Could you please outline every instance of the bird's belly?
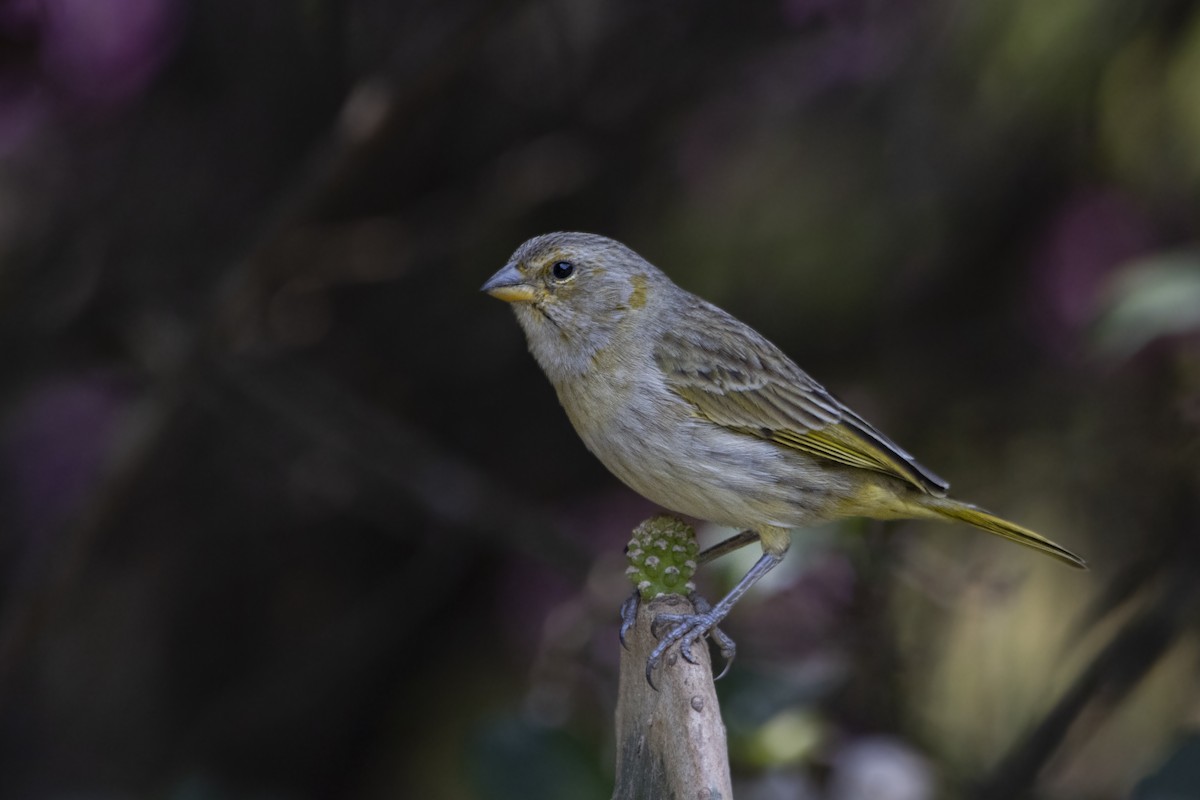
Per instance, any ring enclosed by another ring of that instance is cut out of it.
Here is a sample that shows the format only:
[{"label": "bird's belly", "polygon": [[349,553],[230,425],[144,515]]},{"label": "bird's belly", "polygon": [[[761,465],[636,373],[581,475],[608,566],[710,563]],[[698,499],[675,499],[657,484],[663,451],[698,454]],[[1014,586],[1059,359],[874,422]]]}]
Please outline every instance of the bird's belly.
[{"label": "bird's belly", "polygon": [[685,412],[674,398],[658,399],[652,397],[624,404],[605,415],[595,414],[583,420],[571,419],[585,444],[617,478],[646,498],[669,510],[732,527],[759,528],[766,526],[789,528],[816,523],[831,518],[836,499],[845,489],[827,469],[801,453],[757,437],[732,431]]}]

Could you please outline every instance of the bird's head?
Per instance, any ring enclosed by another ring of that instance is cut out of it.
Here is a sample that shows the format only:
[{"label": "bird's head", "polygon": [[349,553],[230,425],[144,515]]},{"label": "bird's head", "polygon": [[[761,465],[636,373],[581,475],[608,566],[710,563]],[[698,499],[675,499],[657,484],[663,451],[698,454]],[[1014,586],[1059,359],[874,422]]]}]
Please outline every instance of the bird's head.
[{"label": "bird's head", "polygon": [[482,291],[511,304],[528,340],[530,350],[553,382],[587,371],[593,359],[605,351],[653,297],[655,286],[665,279],[660,272],[634,252],[618,242],[599,235],[584,233],[550,233],[525,241],[514,253],[507,264],[483,284]]}]

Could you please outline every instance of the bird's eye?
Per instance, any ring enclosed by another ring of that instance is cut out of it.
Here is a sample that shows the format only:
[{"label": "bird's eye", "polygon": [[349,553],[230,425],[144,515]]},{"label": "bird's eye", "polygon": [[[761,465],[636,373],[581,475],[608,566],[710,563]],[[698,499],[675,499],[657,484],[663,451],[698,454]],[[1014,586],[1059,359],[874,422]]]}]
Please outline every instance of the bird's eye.
[{"label": "bird's eye", "polygon": [[559,261],[554,263],[551,269],[552,276],[559,281],[563,281],[574,275],[575,267],[571,262],[565,261]]}]

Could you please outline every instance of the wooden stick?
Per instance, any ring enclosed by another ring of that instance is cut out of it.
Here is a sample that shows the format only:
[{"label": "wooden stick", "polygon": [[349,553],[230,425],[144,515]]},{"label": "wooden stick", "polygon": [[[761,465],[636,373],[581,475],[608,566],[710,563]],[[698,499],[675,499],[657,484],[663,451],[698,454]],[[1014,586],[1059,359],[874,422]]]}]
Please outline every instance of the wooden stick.
[{"label": "wooden stick", "polygon": [[664,798],[686,798],[690,800],[728,800],[732,797],[725,729],[720,714],[706,642],[697,644],[691,651],[699,663],[691,664],[673,647],[655,674],[656,690],[647,683],[645,672],[646,660],[658,641],[651,631],[651,622],[657,615],[667,613],[696,613],[689,599],[678,595],[665,595],[640,605],[636,624],[626,637],[626,647],[621,654],[618,703],[616,713],[617,769],[613,800],[660,800]]}]

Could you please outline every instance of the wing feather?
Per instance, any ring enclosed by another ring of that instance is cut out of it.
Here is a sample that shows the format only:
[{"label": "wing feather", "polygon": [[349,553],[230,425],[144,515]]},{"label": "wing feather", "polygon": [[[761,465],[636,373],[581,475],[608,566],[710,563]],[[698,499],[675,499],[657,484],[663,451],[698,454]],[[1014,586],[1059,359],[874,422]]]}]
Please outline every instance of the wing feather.
[{"label": "wing feather", "polygon": [[921,465],[907,452],[834,397],[765,338],[715,306],[698,299],[686,314],[692,317],[663,334],[654,356],[671,390],[690,403],[697,414],[721,426],[852,467],[880,472],[906,480],[925,493],[944,496],[949,484]]}]

